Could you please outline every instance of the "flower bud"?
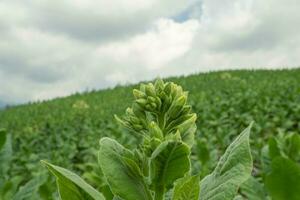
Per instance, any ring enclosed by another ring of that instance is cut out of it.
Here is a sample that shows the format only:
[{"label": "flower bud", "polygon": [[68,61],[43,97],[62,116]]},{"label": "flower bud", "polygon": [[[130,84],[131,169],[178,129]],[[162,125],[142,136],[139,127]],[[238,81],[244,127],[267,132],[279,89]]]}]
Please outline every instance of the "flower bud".
[{"label": "flower bud", "polygon": [[144,93],[145,93],[145,89],[146,85],[144,84],[140,84],[140,91]]},{"label": "flower bud", "polygon": [[160,110],[161,108],[162,103],[159,97],[156,97],[155,102],[157,106],[157,109]]},{"label": "flower bud", "polygon": [[137,117],[131,116],[129,118],[133,125],[134,124],[140,124],[140,121]]},{"label": "flower bud", "polygon": [[148,103],[155,103],[156,102],[156,98],[152,97],[153,96],[148,96],[147,99]]},{"label": "flower bud", "polygon": [[182,110],[181,113],[181,115],[185,115],[188,114],[191,110],[191,106],[187,105],[185,105]]},{"label": "flower bud", "polygon": [[145,86],[145,93],[149,96],[155,97],[156,95],[155,88],[153,84],[151,83]]},{"label": "flower bud", "polygon": [[120,118],[116,115],[114,115],[114,117],[118,123],[129,129],[131,128],[131,127],[130,123],[126,120],[124,120]]},{"label": "flower bud", "polygon": [[135,98],[136,99],[145,98],[146,96],[147,95],[139,90],[135,89],[133,90],[133,94]]},{"label": "flower bud", "polygon": [[174,119],[178,117],[180,114],[182,110],[184,105],[185,105],[186,101],[187,100],[185,96],[181,96],[175,101],[174,101],[170,108],[168,112],[169,112],[169,114],[170,118]]},{"label": "flower bud", "polygon": [[158,108],[156,107],[158,106],[154,103],[151,103],[150,106],[154,109]]},{"label": "flower bud", "polygon": [[170,95],[171,91],[171,86],[172,88],[171,82],[167,82],[169,83],[166,83],[164,90],[164,91],[166,95]]},{"label": "flower bud", "polygon": [[151,105],[149,104],[148,103],[145,107],[145,109],[149,111],[153,111],[153,109]]},{"label": "flower bud", "polygon": [[145,107],[147,103],[147,100],[145,99],[138,99],[137,98],[136,103],[142,107]]},{"label": "flower bud", "polygon": [[162,140],[163,138],[163,134],[161,130],[158,125],[154,122],[152,121],[149,126],[149,132],[152,137],[155,137]]},{"label": "flower bud", "polygon": [[156,91],[162,91],[164,88],[164,83],[162,79],[158,78],[155,83],[155,87]]},{"label": "flower bud", "polygon": [[132,108],[127,107],[129,108],[126,109],[126,113],[129,117],[130,116],[134,115]]},{"label": "flower bud", "polygon": [[184,132],[194,125],[197,118],[196,114],[194,113],[192,113],[190,118],[184,121],[184,122],[177,126],[177,129],[182,133]]},{"label": "flower bud", "polygon": [[133,113],[138,117],[141,118],[145,119],[143,118],[145,118],[145,114],[144,110],[140,105],[135,102],[134,102],[132,106]]}]

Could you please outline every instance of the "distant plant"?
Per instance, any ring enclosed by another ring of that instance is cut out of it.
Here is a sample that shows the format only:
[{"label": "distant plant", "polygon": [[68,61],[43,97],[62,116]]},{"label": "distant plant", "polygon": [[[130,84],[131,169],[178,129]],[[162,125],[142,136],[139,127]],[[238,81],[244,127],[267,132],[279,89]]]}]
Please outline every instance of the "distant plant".
[{"label": "distant plant", "polygon": [[[0,128],[0,200],[22,200],[30,198],[37,198],[38,194],[39,187],[46,182],[47,176],[44,174],[38,174],[38,176],[22,184],[24,182],[23,177],[19,176],[15,176],[11,178],[9,176],[8,171],[11,165],[13,156],[12,143],[12,138],[10,134],[7,134],[6,130]],[[23,185],[20,187],[18,186]]]},{"label": "distant plant", "polygon": [[262,150],[262,158],[264,180],[265,186],[271,197],[275,200],[283,200],[287,199],[292,200],[300,200],[300,163],[300,135],[297,133],[293,133],[285,134],[281,132],[276,136],[270,138],[268,143]]},{"label": "distant plant", "polygon": [[229,146],[212,173],[200,181],[200,176],[191,172],[191,163],[190,159],[191,149],[194,143],[194,136],[196,129],[196,114],[192,112],[191,106],[187,104],[188,93],[179,86],[171,82],[165,83],[159,79],[153,84],[141,84],[140,89],[134,89],[133,94],[135,98],[131,108],[127,108],[125,116],[121,117],[114,116],[118,122],[130,130],[139,143],[135,149],[130,150],[123,146],[113,139],[105,137],[100,140],[99,165],[108,186],[110,192],[98,191],[75,174],[63,168],[51,164],[46,161],[42,161],[57,178],[57,185],[61,200],[84,200],[88,199],[101,200],[107,199],[122,200],[163,200],[167,199],[178,200],[230,200],[236,197],[240,185],[249,178],[252,170],[252,160],[249,143],[249,137],[251,125],[240,134]]}]

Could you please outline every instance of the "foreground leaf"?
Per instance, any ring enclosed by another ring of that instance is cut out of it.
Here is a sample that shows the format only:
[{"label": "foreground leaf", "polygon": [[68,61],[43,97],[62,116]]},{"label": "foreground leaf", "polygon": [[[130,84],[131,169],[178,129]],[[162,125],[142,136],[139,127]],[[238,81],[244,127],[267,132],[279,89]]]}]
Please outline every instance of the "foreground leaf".
[{"label": "foreground leaf", "polygon": [[190,159],[189,161],[190,150],[188,146],[182,142],[176,141],[165,141],[159,145],[153,153],[151,157],[151,169],[150,176],[152,181],[152,185],[156,188],[165,189],[170,189],[173,185],[174,181],[180,178],[184,177],[185,173],[187,173],[190,169]]},{"label": "foreground leaf", "polygon": [[173,196],[172,200],[197,200],[199,199],[200,185],[200,179],[199,175],[195,175],[197,176],[187,176],[179,180],[175,185],[174,189]]},{"label": "foreground leaf", "polygon": [[258,180],[251,176],[250,178],[241,185],[241,194],[248,200],[266,200],[266,195],[265,193],[263,184],[261,184]]},{"label": "foreground leaf", "polygon": [[244,182],[249,178],[252,170],[252,159],[250,151],[249,138],[250,133],[251,125],[243,131],[227,149],[225,153],[218,162],[217,166],[213,172],[209,175],[204,178],[201,182],[200,200],[231,200],[235,197],[239,187]]},{"label": "foreground leaf", "polygon": [[47,161],[42,161],[47,167],[51,173],[56,176],[59,193],[62,200],[105,200],[104,196],[87,183],[77,175],[72,172],[61,167],[56,166],[46,162]]},{"label": "foreground leaf", "polygon": [[109,138],[102,138],[100,141],[99,162],[104,175],[114,195],[118,196],[125,200],[132,200],[136,199],[151,200],[152,197],[144,181],[140,171],[137,165],[134,161],[132,152],[126,149],[121,145],[114,140]]},{"label": "foreground leaf", "polygon": [[300,198],[300,165],[294,162],[289,159],[281,157],[277,157],[272,161],[271,168],[271,173],[268,175],[266,177],[265,183],[268,190],[273,200],[299,200]]}]

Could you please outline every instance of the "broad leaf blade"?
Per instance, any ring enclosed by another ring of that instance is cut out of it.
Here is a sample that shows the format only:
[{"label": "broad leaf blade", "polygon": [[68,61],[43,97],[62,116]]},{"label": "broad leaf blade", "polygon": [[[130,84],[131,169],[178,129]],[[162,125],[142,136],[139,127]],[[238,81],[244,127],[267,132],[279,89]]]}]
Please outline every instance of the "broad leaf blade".
[{"label": "broad leaf blade", "polygon": [[300,198],[300,165],[294,162],[289,159],[281,157],[277,157],[272,161],[271,168],[271,173],[266,176],[265,184],[273,200],[299,200]]},{"label": "broad leaf blade", "polygon": [[56,177],[60,196],[62,200],[87,200],[85,199],[94,200],[105,200],[104,196],[99,192],[96,190],[77,175],[70,171],[65,169],[58,166],[53,165],[44,161],[42,161],[47,167]]},{"label": "broad leaf blade", "polygon": [[102,138],[100,141],[99,162],[104,175],[114,195],[118,196],[123,199],[126,200],[140,199],[147,200],[153,199],[146,185],[140,171],[133,158],[133,153],[125,148],[114,140],[109,138]]},{"label": "broad leaf blade", "polygon": [[249,178],[252,170],[252,159],[250,150],[249,139],[251,124],[248,128],[243,131],[227,149],[225,153],[218,162],[217,166],[213,172],[202,180],[201,183],[200,200],[231,200],[235,197],[239,187],[244,182]]},{"label": "broad leaf blade", "polygon": [[175,185],[173,193],[173,197],[172,200],[197,200],[199,199],[200,185],[200,179],[199,175],[195,175],[197,176],[187,176],[179,180]]},{"label": "broad leaf blade", "polygon": [[263,184],[258,181],[258,180],[251,176],[250,178],[241,185],[241,191],[240,193],[248,200],[267,200],[266,195]]},{"label": "broad leaf blade", "polygon": [[151,159],[151,170],[150,175],[152,182],[153,187],[162,187],[168,190],[172,187],[174,182],[178,179],[183,177],[190,169],[190,162],[189,157],[190,153],[190,149],[185,143],[178,141],[166,141],[161,143],[152,154]]}]

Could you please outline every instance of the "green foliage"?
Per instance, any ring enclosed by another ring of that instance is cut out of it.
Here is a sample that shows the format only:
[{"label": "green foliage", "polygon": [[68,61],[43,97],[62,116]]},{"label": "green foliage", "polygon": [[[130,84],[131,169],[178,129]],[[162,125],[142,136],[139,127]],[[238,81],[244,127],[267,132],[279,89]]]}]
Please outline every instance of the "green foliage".
[{"label": "green foliage", "polygon": [[63,200],[71,200],[69,199],[76,200],[105,200],[104,196],[88,184],[85,181],[75,174],[65,169],[51,164],[44,161],[42,161],[56,178],[58,190],[59,190],[60,198]]},{"label": "green foliage", "polygon": [[137,138],[142,141],[140,146],[132,152],[126,149],[114,141],[110,139],[105,138],[100,141],[99,162],[103,172],[114,195],[126,200],[135,199],[152,199],[159,200],[165,198],[165,193],[169,191],[177,179],[181,178],[190,171],[190,162],[189,158],[190,152],[190,148],[194,141],[194,134],[196,130],[195,120],[197,116],[191,112],[191,107],[186,105],[187,93],[183,91],[181,87],[171,82],[165,83],[159,79],[154,84],[150,83],[146,85],[142,84],[139,90],[132,90],[135,98],[132,107],[126,109],[126,115],[121,118],[114,116],[120,123],[134,133]]},{"label": "green foliage", "polygon": [[[126,148],[113,139],[105,137],[100,140],[99,160],[99,164],[112,194],[114,195],[113,199],[131,200],[135,199],[156,200],[163,200],[167,198],[167,194],[171,192],[174,200],[186,199],[215,200],[220,199],[229,200],[234,198],[241,184],[249,178],[252,170],[252,160],[249,143],[250,126],[229,146],[225,153],[221,158],[215,170],[201,182],[201,191],[200,188],[199,176],[191,176],[191,166],[190,155],[196,129],[195,121],[197,116],[191,112],[191,107],[186,105],[187,93],[183,91],[181,87],[169,82],[165,83],[159,79],[154,84],[142,85],[140,90],[134,90],[135,100],[132,107],[127,109],[125,117],[122,118],[116,117],[119,122],[134,133],[142,143],[132,151]],[[44,162],[50,171],[56,176],[57,180],[58,189],[61,199],[65,200],[70,199],[106,199],[103,195],[83,181],[81,178],[67,170]]]},{"label": "green foliage", "polygon": [[197,200],[199,199],[200,187],[200,179],[199,175],[192,176],[188,175],[183,178],[178,180],[175,184],[172,200],[188,200],[186,199],[193,200]]},{"label": "green foliage", "polygon": [[153,86],[152,82],[146,85],[141,83],[140,90],[134,89],[133,94],[135,98],[132,107],[127,108],[125,116],[121,119],[115,115],[115,117],[119,122],[133,132],[138,136],[146,136],[161,139],[164,137],[168,137],[178,132],[184,142],[190,146],[192,146],[194,141],[194,134],[196,130],[196,114],[191,112],[191,106],[187,104],[187,100],[188,92],[183,91],[182,87],[170,82],[164,83],[162,80],[158,79]]},{"label": "green foliage", "polygon": [[121,197],[123,199],[143,199],[148,200],[152,199],[150,192],[147,187],[140,170],[135,160],[134,155],[130,150],[126,149],[115,141],[111,139],[107,138],[102,138],[100,142],[99,163],[110,187],[112,192],[117,196]]},{"label": "green foliage", "polygon": [[6,131],[4,130],[0,130],[0,152],[3,147],[6,141]]},{"label": "green foliage", "polygon": [[277,200],[282,200],[287,199],[296,200],[300,199],[299,193],[300,185],[300,167],[299,162],[300,160],[299,155],[300,151],[299,144],[299,135],[294,133],[284,134],[281,131],[277,136],[270,138],[268,143],[263,149],[262,154],[262,158],[264,174],[264,182],[267,189],[272,199]]},{"label": "green foliage", "polygon": [[41,176],[33,178],[33,179],[29,181],[23,186],[21,186],[17,193],[13,196],[13,200],[33,199],[39,199],[38,192],[39,194],[39,188],[46,182],[47,178],[46,176],[41,175]]},{"label": "green foliage", "polygon": [[272,161],[271,168],[272,168],[271,173],[266,176],[266,186],[272,197],[272,199],[277,200],[287,200],[285,199],[294,200],[299,200],[300,198],[299,192],[300,190],[300,165],[286,158],[281,157],[277,157]]},{"label": "green foliage", "polygon": [[265,192],[263,184],[258,180],[251,176],[248,180],[243,183],[240,188],[242,196],[247,197],[248,200],[266,200],[266,192]]},{"label": "green foliage", "polygon": [[[7,135],[5,134],[5,141],[3,142],[2,149],[0,149],[0,178],[4,178],[8,175],[6,175],[9,169],[9,166],[11,162],[13,152],[12,147],[11,135]],[[3,136],[5,132],[2,132]]]},{"label": "green foliage", "polygon": [[224,154],[219,161],[215,170],[201,181],[201,185],[200,200],[223,200],[227,199],[229,200],[234,198],[241,184],[247,180],[250,176],[252,169],[252,159],[250,151],[249,142],[249,137],[251,125],[240,134],[240,135],[227,149]]},{"label": "green foliage", "polygon": [[[186,105],[192,105],[192,112],[196,113],[199,118],[196,122],[198,129],[195,133],[195,141],[190,153],[191,174],[200,174],[201,179],[211,173],[226,148],[242,129],[255,119],[250,141],[254,165],[252,174],[256,184],[252,184],[254,188],[265,183],[265,178],[272,170],[271,164],[273,159],[277,157],[279,149],[280,156],[287,158],[298,164],[300,163],[297,139],[290,139],[299,137],[300,123],[300,107],[299,103],[300,95],[300,69],[288,70],[248,71],[244,70],[208,73],[167,79],[190,91]],[[132,129],[124,130],[117,124],[113,122],[113,114],[121,116],[126,107],[132,107],[131,91],[138,86],[130,85],[99,91],[91,91],[80,94],[78,93],[66,98],[59,98],[51,101],[37,102],[7,108],[0,111],[0,127],[8,131],[7,139],[10,139],[11,148],[8,148],[8,154],[0,153],[10,160],[8,165],[0,161],[0,171],[5,171],[4,178],[0,180],[0,194],[5,194],[6,198],[0,195],[0,199],[11,200],[18,190],[45,170],[39,163],[40,159],[46,159],[60,166],[66,167],[82,176],[84,180],[98,190],[108,199],[112,199],[113,197],[102,171],[97,161],[98,137],[111,137],[128,149],[134,149],[143,144],[147,144],[147,148],[138,152],[132,150],[137,159],[145,153],[149,159],[156,147],[156,139],[143,142],[143,137]],[[46,200],[57,199],[58,195],[54,184],[55,178],[50,176],[45,183],[40,186],[38,197],[33,197],[28,199]],[[144,130],[151,132],[159,139],[161,134],[157,130],[157,123],[151,125],[153,116],[148,114],[147,118],[150,126]],[[147,160],[139,159],[138,164],[146,178],[146,182],[150,181],[147,174]],[[244,199],[252,199],[244,184],[239,188],[240,197]],[[270,157],[268,144],[272,137],[275,141],[275,153]],[[270,193],[263,187],[265,198],[270,199]],[[153,99],[149,97],[145,98],[150,107]],[[171,198],[172,190],[166,193],[166,198]],[[119,117],[124,121],[127,116]],[[144,99],[137,94],[138,99]]]},{"label": "green foliage", "polygon": [[190,169],[190,161],[189,159],[190,151],[189,147],[185,144],[179,141],[165,141],[160,144],[155,150],[152,154],[150,161],[151,168],[150,175],[153,187],[157,190],[161,190],[166,191],[172,188],[175,181],[179,178],[183,177]]}]

